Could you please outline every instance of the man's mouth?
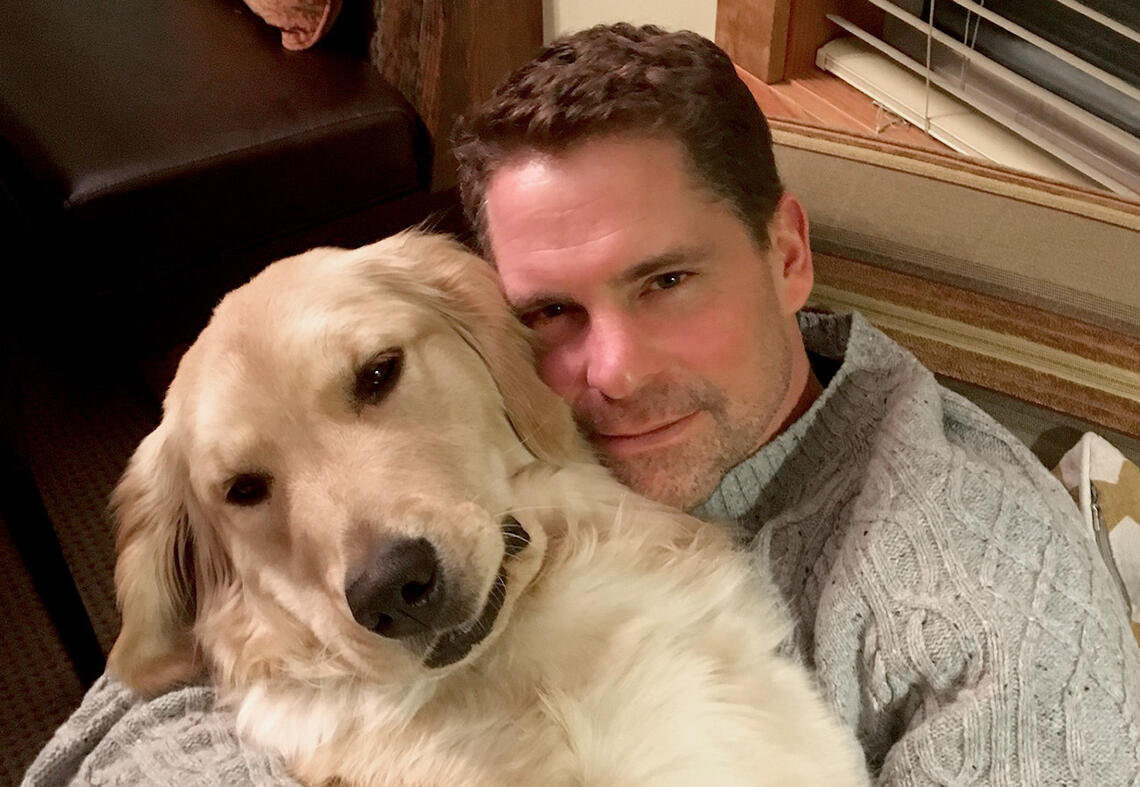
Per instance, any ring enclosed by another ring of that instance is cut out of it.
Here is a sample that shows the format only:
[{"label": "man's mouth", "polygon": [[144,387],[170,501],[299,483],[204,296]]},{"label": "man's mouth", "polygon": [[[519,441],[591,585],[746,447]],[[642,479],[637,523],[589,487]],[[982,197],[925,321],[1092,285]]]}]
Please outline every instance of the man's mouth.
[{"label": "man's mouth", "polygon": [[441,634],[429,648],[423,662],[429,668],[442,668],[458,662],[467,656],[473,648],[485,639],[492,629],[505,601],[508,581],[507,560],[519,554],[530,544],[530,535],[514,517],[507,516],[501,526],[504,545],[504,557],[483,609],[473,621]]},{"label": "man's mouth", "polygon": [[589,439],[608,455],[622,457],[660,448],[673,444],[680,439],[701,411],[695,411],[684,416],[666,422],[648,426],[620,427],[611,427],[590,432]]}]

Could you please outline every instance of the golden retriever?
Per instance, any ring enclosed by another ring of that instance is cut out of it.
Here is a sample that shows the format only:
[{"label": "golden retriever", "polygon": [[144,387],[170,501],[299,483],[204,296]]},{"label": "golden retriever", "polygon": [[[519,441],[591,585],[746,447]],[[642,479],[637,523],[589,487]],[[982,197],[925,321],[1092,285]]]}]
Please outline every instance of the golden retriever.
[{"label": "golden retriever", "polygon": [[319,249],[276,263],[226,297],[180,364],[166,397],[162,422],[138,447],[113,497],[120,549],[115,577],[124,623],[109,660],[112,673],[140,692],[152,694],[206,671],[235,712],[240,736],[281,754],[297,776],[307,783],[428,787],[531,785],[866,785],[863,758],[852,736],[826,711],[806,672],[775,652],[790,628],[767,585],[719,528],[636,496],[593,462],[563,403],[535,376],[527,334],[502,300],[492,268],[446,237],[408,232],[357,250]]}]

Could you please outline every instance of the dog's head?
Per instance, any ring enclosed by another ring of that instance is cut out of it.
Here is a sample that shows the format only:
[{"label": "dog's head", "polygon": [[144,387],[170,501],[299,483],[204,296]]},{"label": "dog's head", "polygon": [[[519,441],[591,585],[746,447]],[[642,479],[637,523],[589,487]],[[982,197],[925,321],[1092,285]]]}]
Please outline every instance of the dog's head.
[{"label": "dog's head", "polygon": [[114,675],[148,694],[193,676],[204,658],[224,684],[289,673],[308,681],[343,673],[398,677],[463,661],[501,627],[513,602],[540,565],[544,535],[512,518],[511,475],[535,461],[561,465],[589,458],[565,406],[534,374],[527,336],[507,310],[491,267],[446,238],[408,232],[358,250],[319,249],[276,263],[223,300],[207,327],[183,358],[165,400],[163,421],[139,446],[113,496],[120,552],[115,577],[124,623],[109,660]]}]

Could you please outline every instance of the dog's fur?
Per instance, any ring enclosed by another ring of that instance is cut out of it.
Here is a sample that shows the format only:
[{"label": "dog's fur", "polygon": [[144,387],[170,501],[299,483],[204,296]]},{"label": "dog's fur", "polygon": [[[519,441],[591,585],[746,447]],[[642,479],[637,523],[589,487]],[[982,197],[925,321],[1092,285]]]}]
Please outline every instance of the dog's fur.
[{"label": "dog's fur", "polygon": [[[445,238],[410,232],[358,250],[319,249],[275,264],[227,297],[182,361],[165,400],[163,421],[139,446],[112,499],[119,529],[118,589],[124,624],[109,661],[114,675],[150,695],[208,670],[247,739],[280,753],[306,782],[417,787],[484,785],[865,785],[862,756],[852,738],[825,710],[803,670],[774,653],[790,626],[766,584],[731,547],[725,530],[638,497],[593,463],[563,403],[534,375],[527,337],[502,301],[492,269]],[[357,623],[346,599],[346,582],[367,568],[377,542],[397,536],[427,538],[466,626],[482,607],[501,567],[507,578],[505,601],[491,631],[465,658],[442,668],[425,667],[425,643],[385,638]],[[378,351],[403,349],[403,371],[385,398],[363,402],[354,393],[359,372]],[[265,499],[241,504],[227,498],[234,480],[249,474],[269,480]],[[505,549],[501,522],[510,514],[529,532],[530,543],[516,553]]]}]

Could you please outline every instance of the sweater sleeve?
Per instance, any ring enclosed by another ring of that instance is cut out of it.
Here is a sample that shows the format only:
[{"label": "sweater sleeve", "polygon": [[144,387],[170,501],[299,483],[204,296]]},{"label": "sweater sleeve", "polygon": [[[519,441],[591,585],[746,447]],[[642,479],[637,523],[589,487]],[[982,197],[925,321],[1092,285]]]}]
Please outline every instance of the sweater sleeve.
[{"label": "sweater sleeve", "polygon": [[1125,606],[1069,498],[1023,447],[962,401],[947,400],[944,443],[914,450],[915,435],[884,433],[861,506],[864,522],[850,531],[846,566],[862,599],[861,647],[857,666],[862,701],[858,729],[883,785],[1135,785],[1140,781],[1140,654],[1133,639]]},{"label": "sweater sleeve", "polygon": [[201,685],[178,689],[148,701],[139,697],[105,674],[89,690],[79,708],[58,730],[27,771],[21,787],[62,787],[66,785],[167,785],[174,787],[243,784],[265,787],[297,787],[282,763],[272,755],[243,746],[238,740],[232,715],[216,707],[213,689]]}]

